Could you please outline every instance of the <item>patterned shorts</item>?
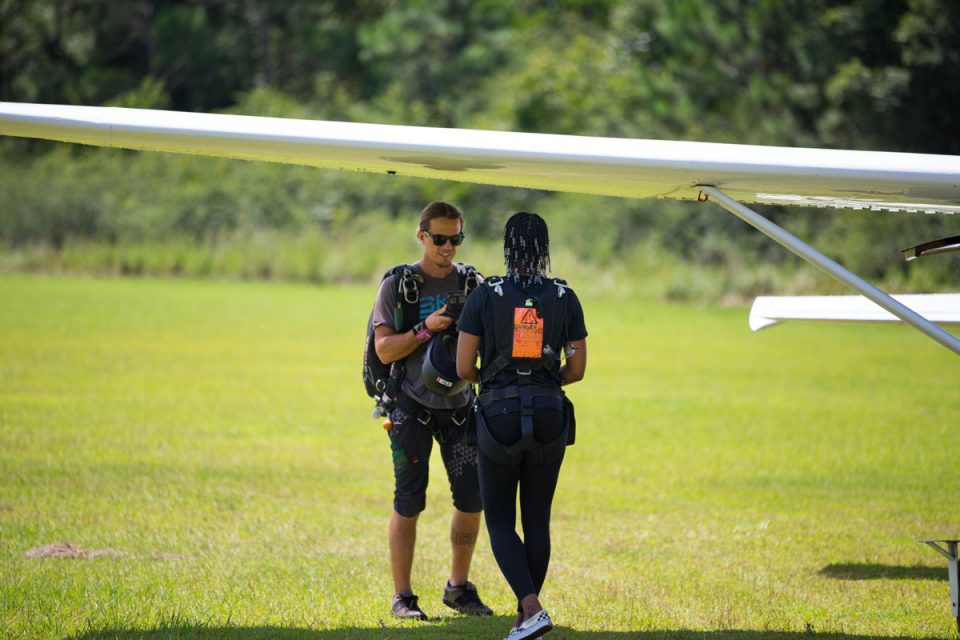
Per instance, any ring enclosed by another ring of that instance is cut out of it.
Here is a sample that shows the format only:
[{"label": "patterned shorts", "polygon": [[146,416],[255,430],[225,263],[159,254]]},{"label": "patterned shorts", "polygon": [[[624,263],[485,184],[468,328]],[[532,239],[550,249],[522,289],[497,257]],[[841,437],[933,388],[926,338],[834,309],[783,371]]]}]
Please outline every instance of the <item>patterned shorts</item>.
[{"label": "patterned shorts", "polygon": [[437,440],[448,478],[454,507],[462,512],[475,513],[482,511],[477,468],[477,450],[475,444],[468,444],[466,424],[457,426],[451,419],[452,411],[436,412],[428,425],[424,425],[403,409],[396,407],[389,413],[393,425],[389,432],[395,480],[394,511],[405,517],[413,517],[425,509],[429,470],[429,462],[434,440]]}]

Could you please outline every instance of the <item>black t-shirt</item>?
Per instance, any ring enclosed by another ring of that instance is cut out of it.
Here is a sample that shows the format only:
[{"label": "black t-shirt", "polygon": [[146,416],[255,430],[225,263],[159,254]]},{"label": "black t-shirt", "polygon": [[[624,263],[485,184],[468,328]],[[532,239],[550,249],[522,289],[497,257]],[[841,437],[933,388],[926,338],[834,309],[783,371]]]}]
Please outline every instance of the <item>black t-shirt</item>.
[{"label": "black t-shirt", "polygon": [[[458,322],[458,330],[481,337],[480,351],[481,367],[497,358],[494,316],[494,308],[491,297],[498,295],[491,286],[484,284],[469,295]],[[567,288],[562,299],[559,308],[564,310],[566,317],[561,319],[565,326],[565,331],[557,332],[558,338],[554,338],[556,344],[548,344],[558,355],[566,342],[584,339],[587,335],[582,307],[580,302],[573,290]],[[520,289],[524,295],[534,298],[544,298],[550,288],[556,287],[552,279],[544,279],[543,283]],[[486,384],[484,388],[501,388],[516,384],[516,374],[505,370],[497,374],[491,381]],[[556,384],[542,368],[533,371],[532,383],[539,385],[551,385]],[[516,286],[505,281],[502,286]]]}]

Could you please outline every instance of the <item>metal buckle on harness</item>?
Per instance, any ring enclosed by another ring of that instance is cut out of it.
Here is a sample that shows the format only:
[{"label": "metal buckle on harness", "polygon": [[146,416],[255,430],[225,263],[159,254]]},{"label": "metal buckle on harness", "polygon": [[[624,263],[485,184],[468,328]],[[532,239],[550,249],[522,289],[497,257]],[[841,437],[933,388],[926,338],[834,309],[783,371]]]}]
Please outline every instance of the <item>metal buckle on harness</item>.
[{"label": "metal buckle on harness", "polygon": [[408,269],[405,269],[402,274],[400,279],[399,286],[400,291],[405,302],[409,304],[413,304],[416,303],[419,297],[418,292],[418,288],[416,279],[412,271]]},{"label": "metal buckle on harness", "polygon": [[451,421],[457,426],[461,426],[467,421],[468,415],[466,412],[463,417],[458,420],[456,412],[451,417]]},{"label": "metal buckle on harness", "polygon": [[426,426],[431,422],[432,416],[428,411],[423,411],[420,416],[417,416],[417,421],[423,425]]},{"label": "metal buckle on harness", "polygon": [[475,289],[476,289],[479,283],[476,271],[472,269],[467,271],[466,276],[464,280],[464,290],[466,294],[471,293]]},{"label": "metal buckle on harness", "polygon": [[532,374],[532,369],[528,368],[524,369],[518,369],[520,368],[516,369],[516,373],[520,376],[531,376]]}]

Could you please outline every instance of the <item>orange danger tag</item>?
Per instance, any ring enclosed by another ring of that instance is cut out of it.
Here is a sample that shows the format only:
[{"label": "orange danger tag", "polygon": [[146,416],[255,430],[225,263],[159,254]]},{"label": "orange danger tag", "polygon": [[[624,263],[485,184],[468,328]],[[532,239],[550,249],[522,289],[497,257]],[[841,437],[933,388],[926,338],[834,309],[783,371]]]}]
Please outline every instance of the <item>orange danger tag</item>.
[{"label": "orange danger tag", "polygon": [[521,358],[540,358],[542,354],[544,326],[544,319],[539,316],[535,308],[519,307],[515,309],[512,353],[512,357]]}]

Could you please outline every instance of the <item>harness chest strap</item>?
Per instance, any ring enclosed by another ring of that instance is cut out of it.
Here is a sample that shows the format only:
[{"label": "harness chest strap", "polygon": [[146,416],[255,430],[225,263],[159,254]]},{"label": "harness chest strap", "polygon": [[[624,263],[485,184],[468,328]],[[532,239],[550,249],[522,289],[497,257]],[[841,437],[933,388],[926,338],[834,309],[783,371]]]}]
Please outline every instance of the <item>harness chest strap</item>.
[{"label": "harness chest strap", "polygon": [[[511,358],[503,354],[499,354],[488,367],[484,367],[480,375],[480,381],[481,385],[487,384],[499,373],[511,365]],[[539,362],[540,366],[552,375],[558,372],[556,360],[551,353],[542,355]]]}]

